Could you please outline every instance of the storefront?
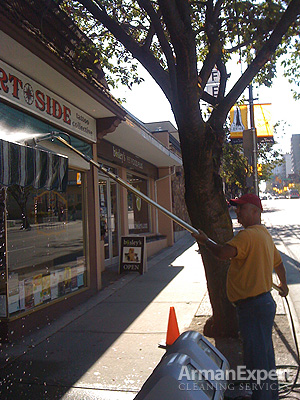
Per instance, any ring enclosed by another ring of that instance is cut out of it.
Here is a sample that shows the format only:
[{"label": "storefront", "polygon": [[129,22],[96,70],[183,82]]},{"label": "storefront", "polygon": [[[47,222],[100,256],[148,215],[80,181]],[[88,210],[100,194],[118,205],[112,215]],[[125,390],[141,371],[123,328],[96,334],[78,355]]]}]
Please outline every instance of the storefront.
[{"label": "storefront", "polygon": [[[181,165],[181,158],[168,148],[167,135],[165,142],[155,139],[143,124],[129,114],[125,119],[114,131],[97,142],[97,150],[98,162],[109,168],[114,173],[144,194],[168,209],[172,211],[172,194],[171,181],[173,167]],[[99,190],[102,238],[105,256],[105,267],[118,262],[120,237],[130,235],[138,235],[145,236],[147,241],[147,253],[148,257],[165,247],[170,246],[174,243],[174,233],[172,221],[160,213],[140,198],[131,192],[119,187],[112,181],[99,174]],[[162,184],[159,188],[157,182]]]},{"label": "storefront", "polygon": [[[57,144],[44,142],[37,148],[25,146],[19,142],[25,142],[32,137],[37,137],[60,128],[62,132],[72,131],[73,135],[67,134],[73,145],[88,154],[92,155],[92,143],[96,141],[96,124],[92,118],[54,94],[3,61],[0,61],[1,88],[0,119],[2,139],[0,149],[0,184],[3,218],[3,231],[1,248],[4,249],[1,266],[2,278],[0,288],[0,316],[3,323],[16,320],[37,310],[89,289],[90,271],[87,230],[88,219],[87,206],[87,174],[90,168],[89,164],[73,156],[68,159],[68,152]],[[71,128],[65,129],[66,122]],[[84,129],[83,120],[88,129]]]},{"label": "storefront", "polygon": [[97,136],[103,134],[101,128],[111,130],[126,113],[106,92],[98,90],[66,66],[62,68],[63,63],[40,43],[28,36],[14,25],[6,21],[0,28],[1,53],[0,66],[0,209],[1,216],[0,261],[0,341],[24,335],[44,325],[69,309],[84,301],[101,289],[101,267],[98,171],[74,152],[54,140],[42,140],[37,147],[30,143],[32,138],[41,138],[46,134],[57,131],[76,148],[90,157],[95,157]]},{"label": "storefront", "polygon": [[[0,185],[3,214],[3,232],[1,248],[5,249],[1,265],[2,278],[0,289],[0,317],[11,321],[30,313],[40,307],[44,307],[77,293],[88,289],[90,273],[89,268],[87,228],[87,170],[79,163],[74,162],[68,166],[68,158],[57,153],[1,140],[0,147]],[[4,118],[6,132],[23,131],[20,120],[26,121],[27,130],[30,122],[39,122],[34,118],[4,104],[0,104],[0,117],[3,131]],[[44,125],[43,121],[39,123],[40,127]],[[11,118],[8,122],[7,115]]]},{"label": "storefront", "polygon": [[[78,71],[70,60],[83,36],[66,16],[61,16],[56,2],[47,3],[47,14],[44,1],[34,0],[35,7],[27,0],[21,3],[9,1],[0,5],[0,11],[4,17],[0,21],[0,153],[0,341],[17,338],[43,326],[78,304],[82,303],[100,290],[102,271],[108,266],[118,263],[121,236],[130,234],[147,236],[147,256],[173,244],[173,223],[111,179],[99,173],[98,169],[57,141],[45,140],[34,146],[29,140],[57,131],[75,147],[85,154],[109,167],[112,171],[166,208],[172,210],[171,167],[181,165],[181,158],[168,149],[168,143],[155,139],[145,126],[124,110],[110,95],[103,84],[103,72],[93,57],[84,60],[93,71],[93,80],[84,75],[85,69]],[[64,36],[63,43],[47,25],[48,18]],[[34,12],[43,16],[43,31],[39,25],[40,19],[35,17]],[[155,183],[163,178],[163,185],[160,189]],[[51,49],[46,45],[51,42]]]}]

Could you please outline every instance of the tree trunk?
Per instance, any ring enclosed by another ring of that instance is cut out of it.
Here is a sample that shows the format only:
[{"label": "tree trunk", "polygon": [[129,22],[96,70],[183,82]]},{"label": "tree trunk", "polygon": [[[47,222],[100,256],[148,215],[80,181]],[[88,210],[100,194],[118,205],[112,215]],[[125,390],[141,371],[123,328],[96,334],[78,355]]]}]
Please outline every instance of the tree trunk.
[{"label": "tree trunk", "polygon": [[[213,126],[212,123],[205,123],[198,120],[194,124],[192,115],[186,115],[179,125],[179,132],[182,139],[181,144],[185,176],[185,199],[190,218],[194,227],[202,229],[207,235],[218,243],[223,244],[233,237],[232,224],[222,188],[222,183],[219,172],[224,132],[221,124]],[[211,337],[228,337],[237,336],[237,322],[235,309],[228,299],[226,292],[226,280],[229,263],[220,260],[202,246],[200,250],[206,274],[208,290],[213,312],[213,316],[206,322],[204,334]]]}]

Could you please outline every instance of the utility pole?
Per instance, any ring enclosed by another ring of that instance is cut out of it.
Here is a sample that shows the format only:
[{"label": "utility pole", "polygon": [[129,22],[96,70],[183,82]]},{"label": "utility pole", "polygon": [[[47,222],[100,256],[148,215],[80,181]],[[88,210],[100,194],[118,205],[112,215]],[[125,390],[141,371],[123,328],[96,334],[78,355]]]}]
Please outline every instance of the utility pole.
[{"label": "utility pole", "polygon": [[258,175],[257,166],[257,139],[255,126],[254,119],[254,113],[253,96],[253,92],[252,83],[250,83],[249,86],[249,100],[250,120],[250,127],[252,134],[253,148],[252,165],[253,169],[254,185],[254,191],[256,195],[259,195]]}]

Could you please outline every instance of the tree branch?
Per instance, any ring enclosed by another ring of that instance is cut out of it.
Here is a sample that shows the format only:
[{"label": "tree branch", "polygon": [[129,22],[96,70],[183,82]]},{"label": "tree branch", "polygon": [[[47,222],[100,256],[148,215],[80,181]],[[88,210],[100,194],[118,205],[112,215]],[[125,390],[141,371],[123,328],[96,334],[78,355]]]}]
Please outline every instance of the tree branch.
[{"label": "tree branch", "polygon": [[241,48],[246,46],[253,42],[253,38],[251,39],[250,39],[242,43],[240,43],[237,45],[229,49],[224,49],[225,52],[229,54],[230,54],[240,49]]},{"label": "tree branch", "polygon": [[175,73],[175,66],[173,53],[163,30],[160,19],[158,15],[155,11],[150,1],[148,0],[137,0],[140,7],[144,9],[147,13],[152,23],[156,33],[162,49],[166,57],[169,70],[169,72],[173,77]]},{"label": "tree branch", "polygon": [[[193,32],[191,26],[192,25],[186,26],[185,23],[186,21],[182,19],[182,16],[177,6],[177,1],[186,2],[187,4],[187,0],[176,0],[178,1],[170,0],[158,0],[159,6],[162,12],[163,18],[171,37],[173,45],[175,49],[179,49],[179,54],[183,46],[187,47],[187,41],[188,39],[187,34]],[[194,40],[194,33],[193,38]]]},{"label": "tree branch", "polygon": [[[200,90],[204,90],[204,89],[211,74],[211,72],[220,56],[220,44],[218,41],[214,41],[211,46],[208,54],[206,58],[203,63],[201,70],[198,76],[198,80],[200,85]],[[201,91],[200,93],[200,97],[202,98]]]},{"label": "tree branch", "polygon": [[[206,17],[205,25],[205,29],[208,39],[210,45],[209,52],[204,62],[198,77],[199,82],[201,86],[202,90],[204,90],[212,70],[216,64],[219,59],[220,61],[222,54],[222,47],[218,35],[218,20],[219,14],[223,0],[219,0],[216,5],[215,10],[213,7],[213,1],[209,0],[207,4]],[[200,95],[201,99],[202,97],[201,93]]]},{"label": "tree branch", "polygon": [[224,97],[226,87],[227,79],[228,81],[228,76],[225,64],[222,59],[218,59],[216,64],[219,72],[220,72],[220,82],[218,94],[217,99],[217,103],[219,103]]},{"label": "tree branch", "polygon": [[290,26],[300,14],[300,0],[291,0],[286,10],[283,14],[269,38],[262,47],[255,58],[227,95],[218,106],[218,113],[225,117],[237,100],[259,71],[272,56],[276,50],[277,47],[281,44],[283,37],[287,32]]},{"label": "tree branch", "polygon": [[145,68],[162,89],[169,101],[172,99],[172,95],[169,75],[160,65],[156,58],[151,53],[151,52],[144,47],[140,46],[115,20],[108,15],[100,0],[79,0],[82,5],[100,22],[115,36],[115,38],[123,44],[125,48],[129,50],[132,54]]},{"label": "tree branch", "polygon": [[203,100],[214,107],[215,106],[217,105],[217,101],[216,97],[215,97],[204,91],[203,90],[201,97],[202,101]]},{"label": "tree branch", "polygon": [[[196,86],[197,84],[197,62],[195,42],[195,35],[192,28],[191,23],[187,23],[187,13],[190,12],[190,7],[187,0],[158,0],[159,6],[161,10],[165,24],[169,33],[176,57],[176,73],[177,85],[171,85],[175,88],[180,86],[183,87],[183,82],[190,82]],[[178,7],[178,3],[182,3],[179,9]]]},{"label": "tree branch", "polygon": [[184,0],[175,0],[175,2],[176,2],[179,14],[186,28],[186,29],[190,29],[191,25],[191,9],[188,1]]},{"label": "tree branch", "polygon": [[224,2],[224,0],[217,0],[216,4],[215,5],[213,13],[214,15],[215,20],[217,20],[220,14],[222,6]]},{"label": "tree branch", "polygon": [[143,48],[144,48],[149,50],[155,33],[155,30],[152,24],[151,24],[147,33],[147,35],[144,41]]}]

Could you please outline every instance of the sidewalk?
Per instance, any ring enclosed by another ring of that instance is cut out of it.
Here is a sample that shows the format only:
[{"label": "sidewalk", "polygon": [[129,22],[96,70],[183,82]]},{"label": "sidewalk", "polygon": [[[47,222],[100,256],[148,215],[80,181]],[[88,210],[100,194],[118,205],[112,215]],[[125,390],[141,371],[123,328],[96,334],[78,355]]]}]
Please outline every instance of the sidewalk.
[{"label": "sidewalk", "polygon": [[206,291],[206,283],[200,257],[191,237],[188,233],[184,238],[178,241],[174,247],[162,251],[148,262],[148,272],[141,276],[135,273],[126,275],[107,287],[89,301],[70,312],[38,333],[13,346],[2,345],[0,361],[1,400],[8,399],[79,399],[128,400],[133,398],[161,359],[164,351],[158,348],[158,343],[165,339],[170,306],[175,306],[180,332],[187,330]]},{"label": "sidewalk", "polygon": [[[211,313],[201,258],[197,251],[198,247],[188,233],[172,247],[164,250],[148,261],[148,272],[141,276],[135,273],[125,275],[115,281],[117,272],[111,268],[104,277],[106,287],[94,297],[35,334],[14,345],[2,345],[0,356],[0,400],[53,400],[57,399],[70,400],[88,400],[92,399],[109,400],[132,400],[160,360],[165,352],[157,347],[160,341],[165,340],[170,305],[175,307],[180,333],[190,328],[201,332],[206,319]],[[288,322],[282,300],[275,294],[278,305],[274,335],[277,364],[286,365],[295,365],[295,353]],[[216,342],[217,347],[230,359],[234,353],[236,357],[234,362],[241,362],[240,342],[231,340]],[[300,392],[291,394],[287,399],[300,399]]]}]

